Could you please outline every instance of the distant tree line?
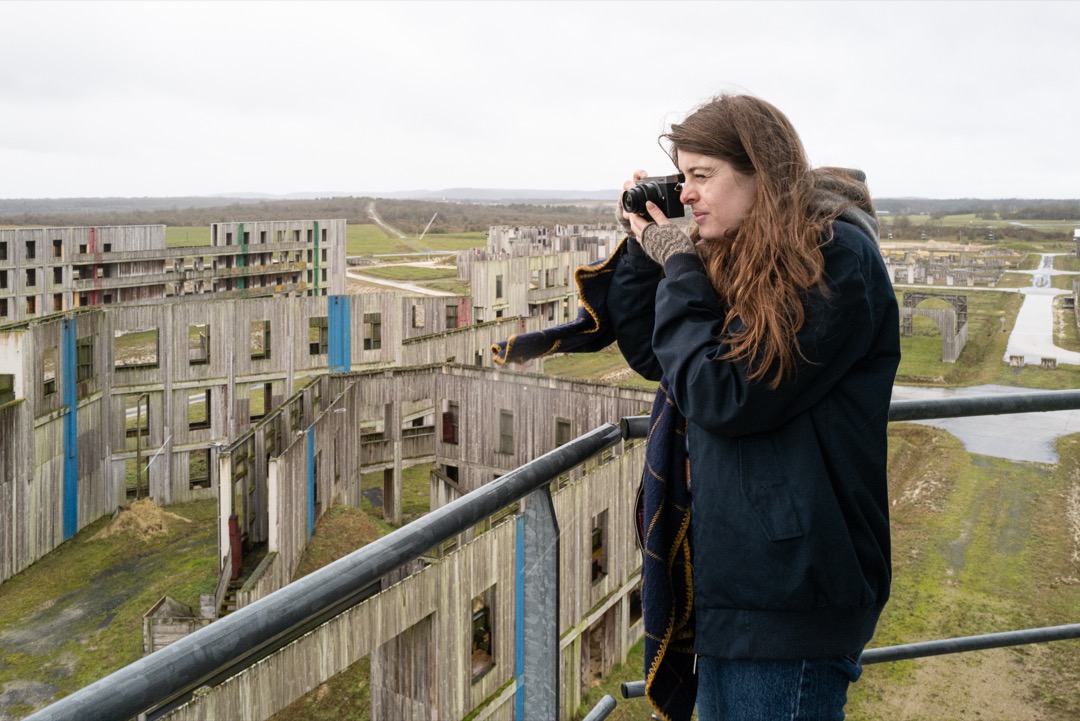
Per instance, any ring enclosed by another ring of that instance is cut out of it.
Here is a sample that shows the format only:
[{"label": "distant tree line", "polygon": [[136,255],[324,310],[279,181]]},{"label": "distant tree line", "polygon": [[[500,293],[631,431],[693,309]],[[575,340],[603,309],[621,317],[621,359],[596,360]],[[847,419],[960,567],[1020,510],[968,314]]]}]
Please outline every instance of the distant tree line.
[{"label": "distant tree line", "polygon": [[873,200],[878,211],[885,211],[895,215],[929,215],[940,218],[949,215],[973,214],[985,218],[1045,220],[1061,220],[1080,219],[1080,200],[1016,199],[935,199],[913,198],[886,198]]},{"label": "distant tree line", "polygon": [[[353,197],[339,197],[326,199],[296,200],[217,199],[200,198],[196,199],[118,199],[0,200],[0,225],[16,226],[131,225],[154,224],[206,227],[215,222],[344,218],[350,224],[372,223],[368,210],[373,203],[378,214],[384,221],[410,234],[419,234],[435,216],[429,232],[446,233],[485,231],[492,225],[543,225],[608,222],[613,216],[613,208],[584,205],[477,204]],[[184,201],[198,201],[184,206]]]},{"label": "distant tree line", "polygon": [[[543,225],[611,222],[614,203],[561,203],[535,204],[520,202],[502,204],[346,197],[314,199],[190,198],[108,198],[0,200],[0,225],[15,226],[127,225],[152,224],[205,227],[214,222],[343,218],[352,225],[372,222],[368,211],[373,202],[381,219],[411,235],[419,234],[435,216],[428,233],[484,232],[492,225]],[[972,214],[988,223],[1021,220],[1080,220],[1080,200],[980,199],[957,199],[888,198],[875,200],[876,208],[894,217],[894,233],[916,238],[936,221],[947,215]],[[928,226],[912,226],[906,215],[930,215]],[[1022,234],[1021,228],[1013,226],[1009,232],[1010,238]],[[935,234],[944,235],[944,229],[935,227]],[[1048,239],[1044,232],[1037,239]]]}]

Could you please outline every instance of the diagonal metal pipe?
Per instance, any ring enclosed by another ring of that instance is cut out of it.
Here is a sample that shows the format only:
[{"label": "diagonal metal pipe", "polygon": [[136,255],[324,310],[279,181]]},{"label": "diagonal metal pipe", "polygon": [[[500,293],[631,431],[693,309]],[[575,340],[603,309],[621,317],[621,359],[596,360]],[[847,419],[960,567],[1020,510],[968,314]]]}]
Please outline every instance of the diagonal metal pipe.
[{"label": "diagonal metal pipe", "polygon": [[136,717],[168,700],[193,690],[231,664],[239,669],[251,664],[252,658],[284,646],[294,637],[290,632],[332,618],[362,600],[367,588],[388,572],[416,558],[443,541],[465,531],[501,509],[517,501],[621,440],[619,427],[607,423],[535,459],[468,494],[245,607],[81,689],[26,718],[36,721],[115,721]]}]

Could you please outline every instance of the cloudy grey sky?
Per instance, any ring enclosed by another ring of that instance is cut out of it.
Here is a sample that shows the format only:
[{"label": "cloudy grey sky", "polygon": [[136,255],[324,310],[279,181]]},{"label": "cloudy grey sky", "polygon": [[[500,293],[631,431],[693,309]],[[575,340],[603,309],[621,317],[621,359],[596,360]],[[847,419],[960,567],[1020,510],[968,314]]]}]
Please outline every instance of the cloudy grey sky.
[{"label": "cloudy grey sky", "polygon": [[0,198],[203,195],[234,192],[290,193],[307,191],[353,193],[461,187],[594,190],[618,187],[635,167],[666,174],[672,167],[655,142],[658,134],[701,102],[721,91],[751,92],[784,109],[802,135],[813,163],[863,167],[875,196],[1080,198],[1080,3],[1072,2],[581,2],[441,2],[118,2],[0,2]]}]

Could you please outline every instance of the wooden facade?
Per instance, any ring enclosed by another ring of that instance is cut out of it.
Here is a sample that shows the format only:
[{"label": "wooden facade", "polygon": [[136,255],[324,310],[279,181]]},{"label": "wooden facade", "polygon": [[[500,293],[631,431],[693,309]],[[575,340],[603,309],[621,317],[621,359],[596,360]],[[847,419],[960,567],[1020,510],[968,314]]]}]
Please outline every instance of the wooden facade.
[{"label": "wooden facade", "polygon": [[[224,718],[265,719],[366,656],[371,659],[372,718],[419,719],[461,719],[482,707],[473,719],[506,719],[513,718],[515,626],[514,611],[515,523],[503,521],[440,560],[375,595],[250,668],[201,694],[166,717],[172,721],[201,721]],[[636,604],[641,562],[633,541],[633,500],[643,461],[643,445],[638,442],[616,452],[605,462],[555,492],[554,502],[560,528],[560,629],[561,719],[570,718],[591,682],[594,665],[602,673],[624,660],[630,647],[641,636],[642,626]],[[491,597],[491,665],[474,675],[472,624],[475,599]],[[603,575],[593,576],[594,517],[606,513],[609,553]]]},{"label": "wooden facade", "polygon": [[[491,366],[490,345],[515,332],[538,329],[538,320],[507,320],[445,331],[453,321],[446,298],[403,299],[390,293],[349,296],[258,298],[86,308],[0,328],[0,380],[11,389],[4,400],[20,405],[7,413],[14,430],[0,435],[0,454],[9,459],[0,486],[21,478],[28,486],[3,490],[12,501],[0,507],[0,582],[21,570],[90,523],[126,503],[129,496],[150,496],[162,505],[217,496],[215,444],[229,444],[255,427],[307,382],[332,370],[331,345],[336,345],[338,370],[384,369],[449,360]],[[424,307],[425,327],[413,328],[413,307]],[[345,331],[331,338],[330,321],[335,312]],[[273,453],[285,446],[287,430],[278,430]],[[374,449],[376,443],[356,439],[350,447]],[[324,458],[338,457],[331,440]],[[266,423],[259,444],[273,427]]]},{"label": "wooden facade", "polygon": [[190,300],[257,297],[290,295],[322,296],[344,293],[346,225],[345,220],[300,220],[212,224],[212,245],[166,248],[164,225],[0,229],[0,324],[28,320],[83,307]]}]

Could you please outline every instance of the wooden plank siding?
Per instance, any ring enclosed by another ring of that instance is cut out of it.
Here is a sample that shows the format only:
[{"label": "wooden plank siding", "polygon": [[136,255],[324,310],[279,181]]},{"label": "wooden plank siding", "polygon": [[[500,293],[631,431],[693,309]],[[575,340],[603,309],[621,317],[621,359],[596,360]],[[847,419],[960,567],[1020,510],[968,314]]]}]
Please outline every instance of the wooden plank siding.
[{"label": "wooden plank siding", "polygon": [[[372,699],[374,718],[463,718],[492,699],[478,718],[512,718],[514,696],[503,688],[514,678],[515,623],[514,614],[515,522],[503,522],[431,565],[365,601],[166,716],[171,721],[201,721],[225,718],[265,719],[362,658],[370,656]],[[561,718],[569,718],[579,701],[583,682],[579,648],[589,640],[589,628],[601,621],[607,665],[625,660],[628,649],[641,635],[641,623],[629,625],[629,596],[637,584],[640,565],[632,540],[632,500],[643,459],[643,445],[639,443],[553,494],[561,538],[560,580]],[[494,667],[476,680],[472,677],[471,601],[493,587],[495,599],[492,623]],[[581,552],[590,546],[591,519],[578,508],[607,510],[613,540],[607,576],[597,585],[590,581],[591,554]]]},{"label": "wooden plank siding", "polygon": [[[19,461],[29,477],[28,493],[12,495],[13,503],[0,508],[0,523],[7,529],[21,528],[27,537],[0,550],[11,560],[0,574],[0,582],[26,567],[63,541],[62,515],[64,385],[62,335],[65,318],[74,323],[79,357],[85,359],[84,379],[77,382],[78,529],[126,504],[125,474],[134,467],[140,445],[144,464],[152,457],[148,472],[149,495],[162,505],[214,497],[217,493],[217,473],[209,472],[209,483],[191,484],[192,459],[206,460],[211,442],[230,442],[260,422],[252,417],[252,387],[269,414],[308,379],[327,374],[327,353],[311,353],[311,319],[327,316],[327,297],[209,300],[199,303],[95,306],[10,325],[0,331],[0,372],[13,375],[18,397],[26,399],[30,409],[17,415],[24,434],[2,434],[0,444],[8,453],[27,456]],[[350,295],[351,366],[356,371],[445,362],[450,359],[491,365],[490,344],[516,331],[539,328],[538,322],[503,321],[449,331],[435,329],[447,325],[446,306],[461,299],[416,299],[424,305],[424,329],[432,332],[403,341],[406,326],[412,326],[412,300],[389,294]],[[344,479],[344,468],[398,468],[418,453],[430,459],[431,436],[400,439],[402,461],[387,457],[393,446],[367,444],[368,449],[381,451],[359,463],[361,424],[335,426],[320,449],[327,460],[336,455],[333,445],[336,434],[351,454],[332,475]],[[134,358],[125,345],[137,330],[156,334],[156,354]],[[142,410],[149,410],[147,435],[129,437],[126,410],[132,410],[143,393]],[[270,331],[270,357],[252,357],[251,324],[266,322]],[[363,348],[364,316],[379,313],[381,338],[378,348]],[[191,400],[209,392],[208,427],[191,427]],[[342,479],[340,488],[319,496],[327,502],[340,495],[358,504],[358,481],[351,488]],[[190,340],[201,333],[208,336],[205,350]],[[263,387],[271,389],[268,404],[261,395]],[[284,430],[277,447],[284,447]]]}]

